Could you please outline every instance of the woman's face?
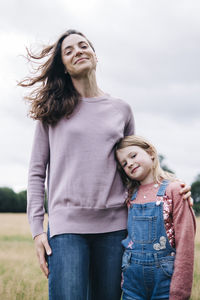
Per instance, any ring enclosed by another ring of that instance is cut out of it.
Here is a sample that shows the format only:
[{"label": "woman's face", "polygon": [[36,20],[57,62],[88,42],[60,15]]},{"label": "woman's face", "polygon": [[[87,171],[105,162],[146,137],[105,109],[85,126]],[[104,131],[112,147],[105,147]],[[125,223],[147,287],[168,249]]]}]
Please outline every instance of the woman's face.
[{"label": "woman's face", "polygon": [[70,76],[75,78],[84,76],[93,70],[96,70],[97,59],[95,53],[91,47],[86,39],[80,35],[76,34],[71,34],[63,40],[61,48],[61,53],[62,61],[64,65],[66,70],[69,74]]}]

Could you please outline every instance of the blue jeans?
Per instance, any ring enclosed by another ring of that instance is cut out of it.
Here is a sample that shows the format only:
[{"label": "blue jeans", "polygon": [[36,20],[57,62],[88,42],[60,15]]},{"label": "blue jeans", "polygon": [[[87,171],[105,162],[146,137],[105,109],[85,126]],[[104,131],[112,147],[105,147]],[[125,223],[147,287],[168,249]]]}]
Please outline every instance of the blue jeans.
[{"label": "blue jeans", "polygon": [[120,281],[121,283],[121,263],[123,251],[121,243],[122,239],[124,239],[127,233],[126,230],[100,234],[63,234],[55,236],[49,239],[50,246],[52,250],[52,255],[48,257],[48,264],[50,272],[49,277],[49,300],[120,300],[121,294]]}]

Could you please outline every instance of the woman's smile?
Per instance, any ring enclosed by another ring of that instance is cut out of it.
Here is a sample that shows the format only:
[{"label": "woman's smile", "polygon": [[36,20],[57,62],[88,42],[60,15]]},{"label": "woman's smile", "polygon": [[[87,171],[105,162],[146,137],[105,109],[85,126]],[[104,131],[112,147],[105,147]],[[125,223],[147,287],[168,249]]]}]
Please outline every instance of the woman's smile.
[{"label": "woman's smile", "polygon": [[76,60],[74,64],[76,64],[84,60],[88,60],[90,58],[82,57],[84,58],[80,58]]}]

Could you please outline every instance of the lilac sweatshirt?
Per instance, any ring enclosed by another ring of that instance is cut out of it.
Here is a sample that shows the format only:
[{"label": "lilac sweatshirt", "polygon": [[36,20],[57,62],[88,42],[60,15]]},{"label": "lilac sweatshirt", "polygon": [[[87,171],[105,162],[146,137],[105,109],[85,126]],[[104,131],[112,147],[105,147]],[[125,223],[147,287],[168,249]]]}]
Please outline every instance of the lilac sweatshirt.
[{"label": "lilac sweatshirt", "polygon": [[62,118],[54,127],[50,126],[44,126],[41,121],[37,121],[29,169],[28,186],[28,200],[27,211],[33,237],[43,232],[45,180],[47,179],[48,209],[49,219],[50,236],[65,233],[96,233],[109,232],[124,229],[126,228],[127,211],[125,203],[125,191],[118,173],[114,156],[114,145],[122,138],[126,135],[130,135],[134,133],[134,125],[133,116],[129,105],[121,100],[105,95],[104,97],[92,98],[82,98],[80,105],[74,111],[73,116],[68,119]]}]

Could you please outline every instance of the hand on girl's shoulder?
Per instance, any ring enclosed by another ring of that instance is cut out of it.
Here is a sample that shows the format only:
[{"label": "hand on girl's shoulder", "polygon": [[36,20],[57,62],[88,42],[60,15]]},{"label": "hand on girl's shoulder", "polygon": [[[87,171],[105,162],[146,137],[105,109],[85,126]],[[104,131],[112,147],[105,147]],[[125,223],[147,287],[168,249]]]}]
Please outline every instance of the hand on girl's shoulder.
[{"label": "hand on girl's shoulder", "polygon": [[170,200],[171,199],[172,199],[173,207],[173,215],[183,215],[186,220],[188,216],[190,218],[193,220],[193,224],[196,231],[196,225],[195,216],[194,212],[192,208],[189,204],[188,201],[183,199],[184,195],[182,195],[180,194],[181,186],[181,182],[177,180],[173,181],[171,181],[167,187],[166,192],[166,196],[168,196]]}]

